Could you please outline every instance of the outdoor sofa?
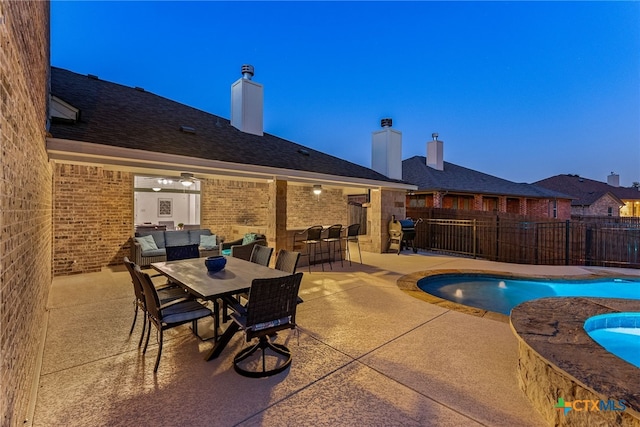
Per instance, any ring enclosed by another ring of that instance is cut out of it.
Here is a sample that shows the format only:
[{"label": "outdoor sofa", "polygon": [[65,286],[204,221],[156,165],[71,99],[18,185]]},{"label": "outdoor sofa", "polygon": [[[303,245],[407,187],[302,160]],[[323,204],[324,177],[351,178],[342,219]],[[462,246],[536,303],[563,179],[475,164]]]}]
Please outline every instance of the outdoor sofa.
[{"label": "outdoor sofa", "polygon": [[144,267],[148,266],[152,263],[166,261],[166,246],[174,246],[199,245],[200,257],[206,257],[219,255],[222,242],[208,229],[198,229],[196,230],[186,230],[170,231],[154,230],[150,231],[136,232],[131,244],[131,259],[138,265]]}]

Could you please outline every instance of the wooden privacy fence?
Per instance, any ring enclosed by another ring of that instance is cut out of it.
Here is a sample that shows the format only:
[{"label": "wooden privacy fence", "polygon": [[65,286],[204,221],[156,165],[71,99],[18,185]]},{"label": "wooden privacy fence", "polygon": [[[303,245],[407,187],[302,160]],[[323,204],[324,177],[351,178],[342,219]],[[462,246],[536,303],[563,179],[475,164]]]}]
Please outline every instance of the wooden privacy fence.
[{"label": "wooden privacy fence", "polygon": [[423,249],[483,258],[494,261],[530,264],[610,266],[640,268],[640,227],[600,222],[533,220],[522,217],[483,212],[457,211],[431,208],[429,209],[407,209],[408,215],[415,219],[419,217],[424,221],[416,225],[416,234],[415,245]]}]

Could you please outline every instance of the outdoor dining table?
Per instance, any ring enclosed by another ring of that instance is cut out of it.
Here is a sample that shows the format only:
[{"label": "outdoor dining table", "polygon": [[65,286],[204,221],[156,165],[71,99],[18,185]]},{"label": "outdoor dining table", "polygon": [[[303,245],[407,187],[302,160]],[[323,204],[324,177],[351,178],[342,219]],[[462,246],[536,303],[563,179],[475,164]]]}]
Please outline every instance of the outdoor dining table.
[{"label": "outdoor dining table", "polygon": [[150,266],[198,298],[209,300],[213,303],[214,311],[214,346],[206,356],[206,360],[217,358],[233,336],[240,329],[234,321],[229,324],[221,336],[217,335],[220,326],[219,299],[228,297],[249,291],[253,279],[282,277],[288,275],[288,273],[237,258],[226,256],[227,262],[223,270],[213,273],[208,271],[205,265],[204,258],[195,258],[182,260],[152,263]]}]

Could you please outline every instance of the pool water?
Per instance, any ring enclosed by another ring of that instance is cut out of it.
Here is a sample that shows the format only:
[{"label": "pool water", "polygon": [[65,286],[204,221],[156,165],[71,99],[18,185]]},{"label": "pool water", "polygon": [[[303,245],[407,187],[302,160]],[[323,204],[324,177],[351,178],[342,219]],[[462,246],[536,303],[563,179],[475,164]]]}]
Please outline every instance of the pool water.
[{"label": "pool water", "polygon": [[426,277],[418,281],[418,287],[429,294],[461,304],[508,315],[513,307],[523,302],[544,297],[591,297],[640,299],[640,280],[620,279],[564,280],[507,279],[497,276],[473,274],[448,274]]},{"label": "pool water", "polygon": [[640,312],[627,312],[625,313],[611,313],[591,317],[585,321],[584,328],[591,338],[611,353],[624,360],[640,368]]}]

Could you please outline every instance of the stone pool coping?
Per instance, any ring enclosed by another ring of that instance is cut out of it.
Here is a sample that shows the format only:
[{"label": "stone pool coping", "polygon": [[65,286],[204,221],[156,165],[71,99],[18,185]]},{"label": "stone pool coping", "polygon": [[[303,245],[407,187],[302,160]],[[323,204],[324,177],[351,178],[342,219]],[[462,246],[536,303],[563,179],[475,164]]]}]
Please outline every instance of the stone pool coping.
[{"label": "stone pool coping", "polygon": [[[425,277],[449,274],[480,274],[506,278],[575,279],[623,278],[638,279],[638,276],[595,271],[580,275],[532,274],[481,269],[434,269],[412,273],[401,277],[397,281],[398,287],[412,296],[443,307],[473,315],[510,323],[518,342],[519,355],[518,368],[520,387],[541,414],[551,425],[591,425],[597,416],[604,425],[619,425],[640,427],[640,369],[611,354],[593,340],[583,329],[584,321],[593,315],[628,311],[640,311],[640,301],[622,299],[565,297],[559,298],[545,298],[527,302],[516,307],[509,316],[459,304],[426,293],[418,287],[417,282]],[[629,406],[625,411],[575,412],[570,416],[554,408],[560,396],[566,401],[624,399]]]},{"label": "stone pool coping", "polygon": [[[621,312],[640,312],[640,301],[621,299],[564,297],[560,298],[544,298],[523,303],[513,309],[511,315],[511,326],[519,341],[519,362],[518,367],[520,387],[545,418],[552,424],[584,425],[587,421],[593,425],[597,424],[595,418],[605,425],[640,426],[640,369],[610,353],[592,339],[584,329],[584,322],[590,317],[601,314]],[[623,411],[571,412],[565,415],[553,407],[561,396],[565,401],[584,400],[625,400],[627,408]]]},{"label": "stone pool coping", "polygon": [[417,282],[425,277],[434,276],[456,274],[469,274],[488,275],[509,279],[560,279],[567,280],[604,279],[614,277],[618,278],[639,279],[638,275],[627,275],[620,273],[613,275],[609,273],[597,270],[584,272],[586,274],[572,275],[548,274],[535,274],[527,272],[517,272],[501,271],[485,269],[435,269],[415,272],[400,277],[397,281],[397,286],[406,293],[414,297],[442,307],[466,313],[475,316],[488,318],[506,323],[509,323],[509,316],[499,313],[489,311],[461,304],[444,299],[428,293],[418,287]]}]

